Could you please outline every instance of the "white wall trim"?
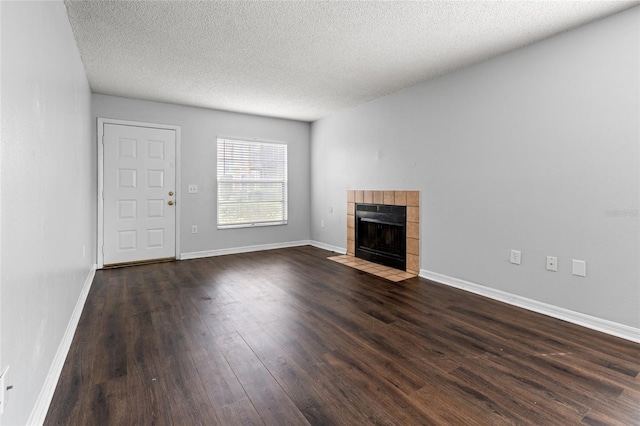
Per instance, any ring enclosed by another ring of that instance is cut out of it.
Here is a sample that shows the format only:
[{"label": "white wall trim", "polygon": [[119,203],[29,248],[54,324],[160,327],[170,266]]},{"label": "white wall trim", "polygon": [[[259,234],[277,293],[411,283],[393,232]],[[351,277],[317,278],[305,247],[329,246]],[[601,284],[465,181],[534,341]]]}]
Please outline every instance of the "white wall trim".
[{"label": "white wall trim", "polygon": [[315,247],[326,250],[335,252],[341,254],[346,254],[346,248],[344,248],[336,246],[331,245],[317,241],[311,240],[309,244]]},{"label": "white wall trim", "polygon": [[94,279],[97,268],[95,263],[91,268],[87,276],[73,312],[69,321],[64,335],[56,353],[42,388],[27,423],[29,425],[43,425],[49,408],[65,362],[87,298],[90,289]]},{"label": "white wall trim", "polygon": [[182,253],[179,258],[181,260],[185,260],[210,257],[232,254],[237,254],[251,252],[284,248],[304,246],[312,244],[309,240],[302,240],[298,241],[268,244],[248,246],[229,248],[205,251],[185,253]]},{"label": "white wall trim", "polygon": [[460,279],[421,269],[419,276],[442,284],[474,293],[515,306],[539,313],[621,338],[634,342],[640,343],[640,329],[566,309],[531,299],[488,287],[478,284]]},{"label": "white wall trim", "polygon": [[104,238],[104,201],[102,197],[102,193],[104,189],[104,146],[101,141],[104,135],[104,124],[111,124],[172,130],[175,131],[176,140],[175,151],[175,169],[176,173],[175,180],[176,185],[174,190],[175,194],[176,217],[175,218],[175,255],[176,259],[180,259],[180,241],[181,207],[182,203],[181,196],[181,127],[179,126],[140,122],[106,118],[97,118],[97,128],[96,132],[97,138],[98,167],[97,218],[98,223],[97,240],[97,266],[100,270],[104,265],[104,256],[103,252]]},{"label": "white wall trim", "polygon": [[197,252],[181,253],[178,260],[185,260],[218,256],[231,254],[235,254],[259,251],[303,246],[308,245],[342,254],[346,254],[346,250],[347,249],[311,240],[302,240],[298,241],[249,246],[221,249]]}]

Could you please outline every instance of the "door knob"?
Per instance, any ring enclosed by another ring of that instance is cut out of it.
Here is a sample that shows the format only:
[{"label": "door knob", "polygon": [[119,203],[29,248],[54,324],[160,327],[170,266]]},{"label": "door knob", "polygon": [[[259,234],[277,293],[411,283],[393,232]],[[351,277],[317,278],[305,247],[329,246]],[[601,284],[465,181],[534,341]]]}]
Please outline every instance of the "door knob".
[{"label": "door knob", "polygon": [[173,196],[174,194],[173,190],[172,192],[171,190],[168,194],[169,196]]},{"label": "door knob", "polygon": [[169,200],[168,203],[169,206],[174,205],[174,201],[173,200]]}]

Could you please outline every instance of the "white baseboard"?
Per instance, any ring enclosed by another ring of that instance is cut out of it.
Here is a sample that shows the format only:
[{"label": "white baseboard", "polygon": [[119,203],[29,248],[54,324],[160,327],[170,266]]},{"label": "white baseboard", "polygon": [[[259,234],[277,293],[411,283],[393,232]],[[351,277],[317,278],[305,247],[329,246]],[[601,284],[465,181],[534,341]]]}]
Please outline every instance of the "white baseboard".
[{"label": "white baseboard", "polygon": [[515,306],[556,318],[588,328],[625,339],[634,342],[640,343],[640,329],[577,312],[506,292],[484,286],[471,282],[421,269],[420,272],[420,277],[453,287],[464,290]]},{"label": "white baseboard", "polygon": [[335,252],[341,254],[346,254],[346,249],[344,248],[335,246],[312,240],[309,244],[315,247]]},{"label": "white baseboard", "polygon": [[245,253],[259,251],[286,248],[303,246],[308,245],[342,254],[346,254],[346,250],[347,249],[311,240],[302,240],[298,241],[250,246],[195,252],[183,253],[179,256],[179,260],[185,260],[219,256],[224,255]]},{"label": "white baseboard", "polygon": [[218,256],[231,254],[235,254],[259,251],[276,249],[302,246],[311,244],[310,240],[303,240],[299,241],[259,245],[239,247],[223,249],[196,252],[184,253],[180,254],[180,260],[185,260]]},{"label": "white baseboard", "polygon": [[75,333],[89,292],[98,266],[94,264],[90,270],[87,276],[73,312],[67,326],[65,333],[54,358],[42,388],[27,423],[29,425],[43,425],[56,388]]}]

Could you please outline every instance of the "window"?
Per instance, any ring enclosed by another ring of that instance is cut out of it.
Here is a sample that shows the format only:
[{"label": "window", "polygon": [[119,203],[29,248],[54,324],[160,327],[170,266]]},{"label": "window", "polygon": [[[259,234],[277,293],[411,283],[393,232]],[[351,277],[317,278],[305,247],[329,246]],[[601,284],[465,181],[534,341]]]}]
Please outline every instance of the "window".
[{"label": "window", "polygon": [[286,224],[288,216],[287,201],[288,186],[287,179],[287,144],[281,143],[247,141],[217,138],[217,186],[218,214],[217,225],[219,229],[229,228]]}]

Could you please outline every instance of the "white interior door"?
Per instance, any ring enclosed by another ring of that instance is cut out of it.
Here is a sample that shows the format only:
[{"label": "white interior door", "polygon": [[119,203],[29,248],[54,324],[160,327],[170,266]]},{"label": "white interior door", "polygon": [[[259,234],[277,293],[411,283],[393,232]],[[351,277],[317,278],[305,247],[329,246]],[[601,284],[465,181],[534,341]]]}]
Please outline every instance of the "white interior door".
[{"label": "white interior door", "polygon": [[176,210],[175,206],[176,176],[176,134],[174,130],[104,123],[103,174],[104,178],[103,209],[104,224],[103,229],[103,262],[106,266],[124,263],[132,263],[159,259],[176,258]]}]

